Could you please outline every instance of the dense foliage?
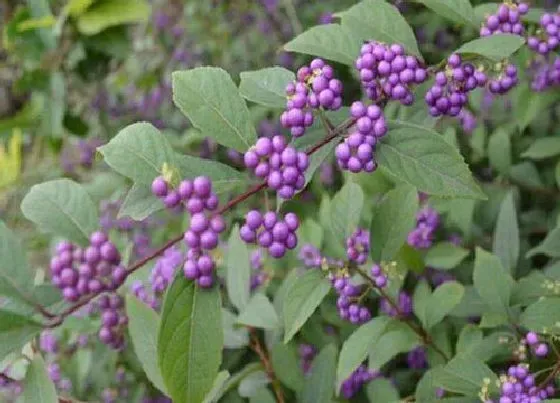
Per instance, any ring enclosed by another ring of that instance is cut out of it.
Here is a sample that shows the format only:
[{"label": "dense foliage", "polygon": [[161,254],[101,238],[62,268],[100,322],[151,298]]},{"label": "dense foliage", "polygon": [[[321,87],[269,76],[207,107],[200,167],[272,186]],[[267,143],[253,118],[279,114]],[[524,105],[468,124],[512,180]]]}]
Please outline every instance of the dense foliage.
[{"label": "dense foliage", "polygon": [[445,402],[528,403],[560,400],[560,8],[556,1],[500,3],[464,0],[260,1],[29,0],[0,2],[3,22],[0,68],[0,401],[15,402],[294,402]]}]

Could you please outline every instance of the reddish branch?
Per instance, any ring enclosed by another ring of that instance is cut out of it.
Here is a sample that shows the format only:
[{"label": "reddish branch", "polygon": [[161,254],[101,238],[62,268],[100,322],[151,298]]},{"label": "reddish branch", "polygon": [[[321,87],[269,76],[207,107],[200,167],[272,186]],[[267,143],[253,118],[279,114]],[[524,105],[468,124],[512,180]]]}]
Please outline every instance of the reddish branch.
[{"label": "reddish branch", "polygon": [[272,384],[276,399],[278,403],[284,403],[284,398],[282,390],[280,383],[276,377],[275,373],[269,358],[267,350],[262,346],[259,339],[255,329],[253,328],[249,328],[251,339],[250,348],[256,353],[264,367],[266,373]]},{"label": "reddish branch", "polygon": [[[65,318],[71,315],[97,297],[100,293],[86,297],[57,315],[51,313],[44,307],[34,302],[33,305],[40,314],[51,321],[44,326],[47,328],[53,328],[62,324]],[[307,155],[311,155],[324,146],[332,141],[347,130],[354,124],[354,120],[348,119],[332,130],[328,129],[328,135],[322,140],[305,151]],[[127,277],[153,259],[161,255],[169,248],[184,238],[182,234],[172,239],[154,252],[127,268]],[[262,182],[254,185],[246,191],[232,199],[217,211],[215,214],[222,214],[231,209],[251,196],[266,188],[266,182]]]}]

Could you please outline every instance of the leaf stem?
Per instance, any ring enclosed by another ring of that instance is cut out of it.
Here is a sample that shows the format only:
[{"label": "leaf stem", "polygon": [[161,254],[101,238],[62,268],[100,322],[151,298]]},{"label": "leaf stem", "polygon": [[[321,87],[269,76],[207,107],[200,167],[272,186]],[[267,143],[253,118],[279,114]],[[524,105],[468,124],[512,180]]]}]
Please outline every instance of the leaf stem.
[{"label": "leaf stem", "polygon": [[548,384],[552,382],[556,376],[560,374],[560,360],[558,360],[556,364],[552,370],[549,374],[538,386],[538,390],[545,388]]},{"label": "leaf stem", "polygon": [[278,403],[283,403],[285,402],[281,385],[276,376],[268,355],[268,353],[264,347],[261,344],[258,336],[254,328],[249,328],[250,335],[251,341],[250,347],[258,356],[263,365],[264,369],[272,384],[276,399]]}]

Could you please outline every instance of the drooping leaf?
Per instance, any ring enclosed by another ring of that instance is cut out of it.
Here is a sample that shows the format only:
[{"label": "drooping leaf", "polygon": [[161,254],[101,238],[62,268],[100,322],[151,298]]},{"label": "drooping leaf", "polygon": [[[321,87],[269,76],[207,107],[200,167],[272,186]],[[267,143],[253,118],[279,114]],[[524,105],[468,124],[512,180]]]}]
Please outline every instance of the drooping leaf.
[{"label": "drooping leaf", "polygon": [[360,40],[368,41],[373,40],[392,44],[394,43],[403,45],[407,52],[423,60],[420,52],[412,29],[403,16],[399,12],[396,7],[383,0],[366,0],[360,2],[344,12],[340,14],[343,26],[351,32]]},{"label": "drooping leaf", "polygon": [[360,186],[352,182],[347,182],[342,188],[334,197],[330,206],[330,216],[331,228],[333,232],[343,244],[347,238],[356,230],[359,223],[364,201],[364,195]]},{"label": "drooping leaf", "polygon": [[240,314],[237,321],[240,324],[252,327],[267,329],[276,329],[280,324],[278,316],[273,306],[265,295],[257,292],[248,302]]},{"label": "drooping leaf", "polygon": [[464,287],[460,284],[456,282],[446,282],[435,289],[430,297],[426,307],[424,325],[427,329],[431,328],[441,322],[445,316],[457,306],[463,297],[464,293]]},{"label": "drooping leaf", "polygon": [[117,25],[146,21],[149,17],[150,13],[150,7],[147,1],[141,0],[131,2],[127,0],[112,0],[110,1],[96,2],[84,12],[79,15],[78,20],[78,29],[82,34],[89,35],[94,35],[109,27]]},{"label": "drooping leaf", "polygon": [[254,71],[242,72],[240,75],[241,81],[239,87],[240,94],[246,99],[255,103],[274,108],[285,108],[286,104],[286,94],[285,89],[287,84],[295,80],[295,76],[293,72],[281,67],[272,67]]},{"label": "drooping leaf", "polygon": [[284,328],[285,328],[284,343],[288,343],[312,314],[322,301],[329,291],[331,287],[328,281],[322,275],[319,271],[314,270],[310,270],[297,279],[287,291],[283,304]]},{"label": "drooping leaf", "polygon": [[541,254],[556,258],[560,257],[560,227],[557,227],[548,233],[545,239],[538,245],[527,252],[526,257],[529,258]]},{"label": "drooping leaf", "polygon": [[400,402],[399,394],[397,390],[390,380],[383,378],[378,378],[368,383],[366,387],[366,393],[370,402],[374,402],[378,401],[388,403]]},{"label": "drooping leaf", "polygon": [[387,193],[383,199],[376,207],[374,211],[370,229],[370,252],[371,256],[374,261],[392,261],[406,241],[408,234],[415,224],[415,218],[418,207],[418,198],[416,189],[408,185],[401,185]]},{"label": "drooping leaf", "polygon": [[373,343],[369,344],[369,368],[379,369],[398,354],[410,351],[422,343],[421,339],[410,327],[403,323],[396,322],[388,324],[386,332]]},{"label": "drooping leaf", "polygon": [[509,309],[509,302],[514,283],[512,278],[502,265],[499,258],[480,248],[476,248],[473,278],[474,285],[479,295],[493,312],[508,315]]},{"label": "drooping leaf", "polygon": [[469,251],[466,249],[449,242],[441,242],[436,244],[428,250],[425,260],[427,266],[442,270],[449,270],[454,268],[458,265],[469,255]]},{"label": "drooping leaf", "polygon": [[157,346],[157,334],[160,323],[160,319],[158,315],[155,311],[139,300],[131,295],[127,295],[126,306],[127,316],[129,320],[128,329],[131,340],[135,351],[145,373],[148,378],[156,388],[165,393],[164,383],[158,363]]},{"label": "drooping leaf", "polygon": [[154,213],[164,208],[163,202],[153,195],[149,186],[142,184],[134,183],[128,192],[118,212],[118,217],[129,217],[137,221],[142,221]]},{"label": "drooping leaf", "polygon": [[493,253],[498,256],[505,268],[512,272],[516,267],[519,256],[520,245],[519,230],[513,194],[509,192],[502,202],[494,233],[493,246]]},{"label": "drooping leaf", "polygon": [[228,243],[226,280],[228,295],[230,300],[235,307],[240,311],[244,309],[249,301],[250,295],[250,280],[251,272],[249,252],[246,243],[241,240],[239,233],[238,225],[232,229]]},{"label": "drooping leaf", "polygon": [[491,36],[482,37],[466,43],[454,52],[457,53],[472,56],[481,56],[495,62],[499,62],[509,57],[513,54],[525,43],[525,39],[521,36],[512,34],[496,34]]},{"label": "drooping leaf", "polygon": [[98,228],[98,221],[97,210],[89,195],[82,186],[68,179],[58,179],[33,186],[21,203],[21,209],[26,218],[35,223],[42,231],[55,234],[83,245],[87,243],[89,235]]},{"label": "drooping leaf", "polygon": [[456,347],[457,353],[471,353],[475,352],[483,341],[483,333],[479,328],[474,325],[468,324],[462,330],[459,336]]},{"label": "drooping leaf", "polygon": [[2,310],[0,310],[0,360],[2,360],[10,353],[22,348],[26,343],[33,339],[42,329],[41,324],[33,320],[29,317]]},{"label": "drooping leaf", "polygon": [[451,360],[442,370],[437,372],[434,383],[438,386],[448,391],[462,394],[468,396],[478,396],[486,378],[490,381],[490,387],[495,389],[495,382],[497,378],[493,371],[482,362],[468,354],[460,354]]},{"label": "drooping leaf", "polygon": [[469,0],[417,0],[421,3],[433,10],[434,12],[451,21],[462,25],[466,25],[478,29],[479,25],[476,20],[473,8]]},{"label": "drooping leaf", "polygon": [[249,342],[249,337],[247,328],[237,325],[237,316],[225,309],[222,309],[222,321],[224,337],[224,348],[235,349],[245,347]]},{"label": "drooping leaf", "polygon": [[333,395],[335,383],[336,371],[337,350],[335,346],[331,344],[323,348],[313,361],[311,369],[311,374],[309,378],[305,383],[301,395],[301,403],[330,402]]},{"label": "drooping leaf", "polygon": [[291,389],[297,392],[301,391],[305,382],[303,371],[302,371],[298,356],[293,345],[291,344],[276,343],[272,348],[271,353],[271,361],[275,374],[281,382]]},{"label": "drooping leaf", "polygon": [[487,198],[477,185],[458,151],[439,135],[431,130],[420,126],[410,125],[409,128],[401,128],[391,131],[377,146],[377,156],[379,165],[401,180],[415,186],[418,190],[431,195],[450,197],[458,197],[480,199]]},{"label": "drooping leaf", "polygon": [[352,334],[344,343],[341,350],[337,370],[337,385],[340,386],[343,381],[348,378],[353,371],[364,361],[368,354],[369,349],[376,344],[379,339],[383,334],[390,320],[387,316],[379,316],[362,325],[357,329]]},{"label": "drooping leaf", "polygon": [[488,156],[491,166],[497,170],[500,173],[504,175],[508,175],[510,171],[512,163],[511,148],[511,140],[507,131],[503,129],[497,129],[491,136],[488,143]]},{"label": "drooping leaf", "polygon": [[344,26],[336,24],[327,24],[313,27],[299,35],[284,45],[284,51],[308,54],[315,56],[349,65],[353,64],[359,53],[360,45],[360,41]]},{"label": "drooping leaf", "polygon": [[528,306],[521,315],[519,324],[531,331],[555,335],[560,335],[560,298],[556,297],[552,297],[550,298],[544,298]]},{"label": "drooping leaf", "polygon": [[554,137],[546,137],[540,138],[534,141],[531,145],[521,156],[527,158],[535,160],[539,160],[548,158],[553,157],[560,154],[560,136],[556,136]]},{"label": "drooping leaf", "polygon": [[30,363],[23,384],[23,389],[22,400],[26,403],[58,403],[59,401],[54,383],[50,378],[45,363],[40,354],[37,354]]},{"label": "drooping leaf", "polygon": [[223,342],[220,295],[217,286],[208,291],[195,286],[194,282],[189,281],[180,273],[167,291],[163,306],[158,334],[158,362],[167,392],[173,400],[181,402],[201,402],[212,387],[213,381],[217,375],[221,360]]},{"label": "drooping leaf", "polygon": [[252,124],[246,104],[228,73],[222,69],[211,67],[202,67],[184,71],[173,72],[173,100],[182,112],[187,116],[194,126],[206,136],[210,137],[220,144],[235,149],[240,152],[246,151],[256,140],[256,131]]}]

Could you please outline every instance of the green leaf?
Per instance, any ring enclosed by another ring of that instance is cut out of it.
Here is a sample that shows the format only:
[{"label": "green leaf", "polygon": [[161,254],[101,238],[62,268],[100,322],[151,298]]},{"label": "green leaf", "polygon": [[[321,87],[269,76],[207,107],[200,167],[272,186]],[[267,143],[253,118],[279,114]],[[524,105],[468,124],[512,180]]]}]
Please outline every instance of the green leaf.
[{"label": "green leaf", "polygon": [[548,158],[553,157],[560,154],[560,136],[553,137],[547,137],[539,138],[533,142],[527,150],[521,154],[522,157],[529,158],[535,160],[539,160]]},{"label": "green leaf", "polygon": [[129,217],[136,221],[142,221],[154,213],[160,210],[164,207],[161,201],[151,193],[151,187],[144,184],[134,183],[128,192],[118,212],[118,218]]},{"label": "green leaf", "polygon": [[221,393],[224,386],[230,377],[230,373],[226,370],[220,371],[214,380],[212,388],[205,398],[203,403],[211,403],[216,402],[220,398],[223,393]]},{"label": "green leaf", "polygon": [[370,255],[374,261],[392,261],[406,241],[408,233],[412,230],[416,222],[416,213],[418,209],[418,198],[416,189],[408,185],[401,185],[396,188],[388,192],[379,204],[375,207],[370,228]]},{"label": "green leaf", "polygon": [[127,295],[126,304],[126,309],[129,320],[128,328],[130,337],[137,357],[141,364],[143,369],[151,383],[165,394],[165,389],[163,379],[158,365],[157,346],[157,335],[160,322],[160,318],[156,312],[138,299],[131,295]]},{"label": "green leaf", "polygon": [[24,316],[2,310],[0,310],[0,362],[10,353],[22,348],[25,344],[33,339],[42,329],[41,324],[33,320],[28,316]]},{"label": "green leaf", "polygon": [[360,40],[355,37],[347,28],[336,24],[327,24],[313,27],[299,35],[283,46],[285,51],[307,54],[342,63],[348,65],[353,65],[359,54],[360,46]]},{"label": "green leaf", "polygon": [[267,329],[274,329],[279,327],[280,323],[278,316],[271,303],[265,295],[257,292],[251,299],[241,312],[237,321],[240,324],[252,327]]},{"label": "green leaf", "polygon": [[348,339],[344,343],[341,350],[337,370],[337,384],[339,388],[343,381],[348,378],[353,371],[358,368],[361,363],[366,359],[369,349],[376,344],[385,331],[390,319],[385,316],[379,316],[362,325],[352,333]]},{"label": "green leaf", "polygon": [[237,325],[237,316],[230,312],[225,309],[222,309],[222,321],[224,337],[224,348],[235,349],[245,347],[249,342],[249,338],[247,329],[243,327]]},{"label": "green leaf", "polygon": [[32,291],[34,287],[33,280],[33,273],[29,267],[26,259],[25,252],[20,241],[12,231],[0,219],[0,295],[14,299],[27,305],[27,297]]},{"label": "green leaf", "polygon": [[47,371],[46,365],[40,354],[36,354],[28,367],[23,386],[23,390],[22,399],[24,403],[58,403],[58,398],[55,386],[53,382],[50,378]]},{"label": "green leaf", "polygon": [[430,287],[425,279],[418,282],[418,283],[414,291],[413,298],[413,313],[417,316],[421,323],[426,323],[427,309],[430,302],[431,295],[432,295]]},{"label": "green leaf", "polygon": [[238,227],[237,225],[232,229],[228,243],[226,282],[227,290],[229,298],[233,305],[240,311],[244,309],[249,301],[250,295],[250,280],[251,272],[249,251],[246,243],[241,240]]},{"label": "green leaf", "polygon": [[548,233],[545,239],[538,245],[527,252],[526,257],[530,258],[539,254],[543,254],[552,257],[556,258],[560,257],[560,227],[557,227]]},{"label": "green leaf", "polygon": [[525,43],[525,39],[519,35],[507,34],[497,34],[489,36],[482,37],[466,43],[454,52],[468,56],[475,55],[481,56],[495,62],[499,62],[509,57],[513,54]]},{"label": "green leaf", "polygon": [[65,11],[71,16],[76,17],[78,16],[87,10],[89,6],[93,4],[95,0],[69,0],[65,7]]},{"label": "green leaf", "polygon": [[61,138],[64,134],[63,122],[65,110],[66,93],[64,77],[59,71],[52,73],[49,81],[48,96],[49,101],[45,105],[45,110],[43,113],[42,127],[44,132],[51,136]]},{"label": "green leaf", "polygon": [[312,364],[310,377],[305,382],[301,395],[301,403],[330,402],[333,394],[335,382],[336,372],[337,348],[333,345],[329,345],[324,347],[314,360]]},{"label": "green leaf", "polygon": [[359,223],[364,201],[364,195],[360,186],[352,182],[347,182],[334,197],[330,206],[330,216],[331,228],[333,232],[341,242],[345,242],[346,238],[350,236],[357,228]]},{"label": "green leaf", "polygon": [[240,187],[244,186],[248,183],[248,179],[247,175],[225,164],[216,161],[195,157],[188,155],[183,155],[175,154],[175,161],[183,178],[194,178],[198,176],[206,176],[212,180],[213,191],[218,195],[227,194],[233,191],[238,191]]},{"label": "green leaf", "polygon": [[463,297],[464,293],[464,287],[460,284],[456,282],[446,282],[434,290],[430,297],[426,307],[424,325],[428,330],[442,321],[446,315],[454,309],[459,303]]},{"label": "green leaf", "polygon": [[383,403],[399,402],[400,400],[399,394],[397,390],[390,380],[382,378],[378,378],[368,383],[366,387],[366,393],[370,402],[385,402]]},{"label": "green leaf", "polygon": [[[27,0],[26,3],[27,3],[32,17],[36,19],[44,17],[51,16],[52,12],[48,0]],[[39,29],[39,36],[41,40],[47,48],[52,50],[56,47],[57,43],[54,33],[52,29]]]},{"label": "green leaf", "polygon": [[511,140],[506,130],[502,129],[498,129],[490,138],[488,144],[488,157],[491,165],[499,172],[504,175],[507,175],[510,171],[512,163],[511,148]]},{"label": "green leaf", "polygon": [[250,398],[256,395],[258,391],[270,383],[270,379],[269,378],[264,370],[260,370],[249,374],[249,375],[242,379],[238,387],[238,391],[239,395],[246,398]]},{"label": "green leaf", "polygon": [[388,324],[386,332],[373,343],[369,343],[369,368],[379,369],[398,354],[410,351],[422,343],[417,334],[408,326],[403,323],[395,322]]},{"label": "green leaf", "polygon": [[250,398],[249,403],[275,403],[276,401],[273,394],[272,393],[269,389],[265,388],[261,388],[261,389],[257,391],[257,393]]},{"label": "green leaf", "polygon": [[107,144],[97,149],[103,155],[106,162],[109,166],[122,175],[127,177],[138,183],[150,186],[154,178],[160,175],[164,164],[175,167],[175,154],[169,143],[163,134],[151,124],[143,122],[130,125],[123,129]]},{"label": "green leaf", "polygon": [[471,324],[466,324],[463,328],[459,336],[457,343],[456,350],[458,354],[463,353],[472,353],[474,354],[479,347],[483,340],[483,334],[481,330],[476,326]]},{"label": "green leaf", "polygon": [[[383,0],[366,0],[360,2],[344,12],[340,14],[343,26],[351,32],[360,40],[367,41],[374,40],[391,44],[394,43],[403,45],[407,52],[417,57],[422,61],[423,59],[419,49],[412,29],[403,16],[399,12],[396,7]],[[358,55],[356,51],[354,58]]]},{"label": "green leaf", "polygon": [[301,391],[305,382],[304,375],[299,362],[299,357],[293,345],[291,344],[276,343],[272,348],[271,353],[271,361],[275,374],[282,383],[291,389],[297,392]]},{"label": "green leaf", "polygon": [[295,80],[295,74],[287,69],[280,67],[272,67],[255,71],[243,72],[240,75],[241,81],[239,87],[240,94],[246,99],[261,105],[273,108],[285,108],[286,104],[286,85]]},{"label": "green leaf", "polygon": [[25,217],[36,224],[41,231],[55,234],[83,245],[87,244],[89,235],[98,228],[98,222],[97,209],[86,190],[80,185],[67,179],[59,179],[34,185],[21,203],[21,209]]},{"label": "green leaf", "polygon": [[323,241],[323,229],[317,222],[310,218],[306,218],[300,226],[298,230],[298,239],[300,239],[302,243],[310,243],[316,247],[320,249]]},{"label": "green leaf", "polygon": [[554,335],[560,335],[560,298],[551,298],[543,298],[527,307],[520,317],[520,325],[532,331]]},{"label": "green leaf", "polygon": [[450,242],[439,242],[428,250],[425,260],[427,266],[442,270],[449,270],[454,268],[460,264],[469,254],[468,250],[459,246],[457,246]]},{"label": "green leaf", "polygon": [[332,155],[333,149],[336,147],[337,143],[336,141],[331,141],[309,157],[309,165],[305,172],[305,183],[306,185],[312,180],[314,175],[317,170],[321,165],[328,157]]},{"label": "green leaf", "polygon": [[471,26],[478,29],[479,25],[476,20],[473,8],[469,0],[416,0],[431,9],[436,13],[449,20],[458,24]]},{"label": "green leaf", "polygon": [[78,30],[85,35],[94,35],[109,27],[124,24],[147,21],[150,15],[150,6],[146,0],[139,0],[132,2],[128,0],[111,0],[109,1],[97,1],[83,13],[78,18]]},{"label": "green leaf", "polygon": [[482,249],[477,247],[475,254],[475,259],[473,277],[474,286],[480,296],[486,303],[491,310],[497,313],[508,315],[509,309],[509,301],[514,284],[513,280],[503,267],[498,257],[489,253]]},{"label": "green leaf", "polygon": [[451,360],[442,370],[437,372],[435,376],[435,384],[450,392],[459,393],[468,396],[478,396],[486,377],[490,382],[490,388],[495,387],[495,382],[497,378],[490,368],[486,366],[483,362],[467,354],[460,354]]},{"label": "green leaf", "polygon": [[469,170],[456,148],[449,144],[439,135],[430,129],[410,124],[409,128],[400,128],[392,131],[377,145],[377,157],[380,166],[387,169],[390,173],[403,181],[415,186],[419,191],[433,195],[451,197],[458,197],[480,199],[487,198],[473,179]]},{"label": "green leaf", "polygon": [[311,270],[306,272],[294,282],[287,292],[283,302],[284,329],[285,327],[284,343],[289,342],[320,304],[329,291],[331,287],[328,281],[323,276],[321,272],[316,270]]},{"label": "green leaf", "polygon": [[423,402],[430,403],[439,401],[436,397],[437,384],[435,384],[437,372],[441,371],[441,368],[437,368],[426,371],[418,382],[416,387],[415,396],[417,402]]},{"label": "green leaf", "polygon": [[512,192],[507,194],[502,202],[494,234],[493,245],[493,252],[501,261],[503,266],[511,272],[516,268],[519,257],[520,245],[519,229],[518,225],[515,205]]},{"label": "green leaf", "polygon": [[158,336],[158,359],[159,365],[167,391],[173,400],[179,402],[201,402],[210,390],[220,367],[223,342],[220,293],[217,286],[208,291],[195,286],[194,282],[189,281],[180,273],[167,291],[163,306]]},{"label": "green leaf", "polygon": [[189,70],[174,72],[172,76],[173,82],[173,101],[189,119],[195,128],[201,131],[204,136],[210,137],[220,144],[235,149],[240,152],[246,151],[256,140],[256,132],[252,124],[246,104],[228,73],[222,69],[211,67],[202,67]]},{"label": "green leaf", "polygon": [[515,165],[511,167],[510,175],[513,181],[521,185],[532,186],[537,186],[535,187],[543,186],[543,184],[538,171],[535,165],[532,162],[526,161]]},{"label": "green leaf", "polygon": [[518,280],[512,294],[511,301],[511,305],[517,305],[526,306],[537,301],[540,297],[547,297],[556,296],[554,286],[554,282],[556,279],[550,277],[539,271],[532,271],[529,275]]}]

